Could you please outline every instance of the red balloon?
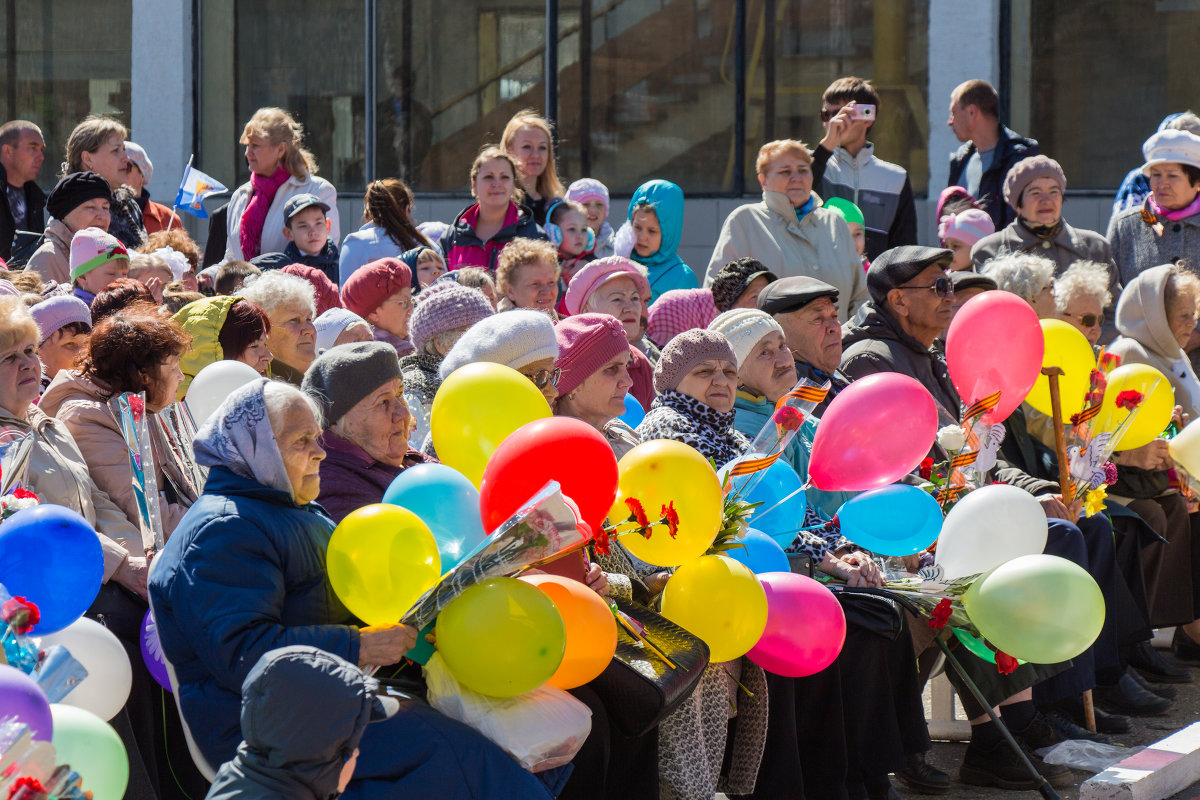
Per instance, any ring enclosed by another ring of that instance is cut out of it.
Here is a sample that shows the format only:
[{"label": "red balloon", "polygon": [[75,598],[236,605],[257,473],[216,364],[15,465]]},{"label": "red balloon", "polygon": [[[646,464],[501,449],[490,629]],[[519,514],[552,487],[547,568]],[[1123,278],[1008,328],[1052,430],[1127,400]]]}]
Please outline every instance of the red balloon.
[{"label": "red balloon", "polygon": [[950,376],[964,403],[969,405],[998,391],[1002,394],[992,414],[992,422],[1002,422],[1025,400],[1040,374],[1044,352],[1044,339],[1037,315],[1028,303],[1016,295],[1005,291],[990,291],[978,295],[965,303],[956,314],[948,330],[946,340],[946,358]]},{"label": "red balloon", "polygon": [[766,629],[756,645],[746,654],[752,661],[770,672],[787,677],[802,677],[815,674],[832,664],[841,651],[846,636],[846,621],[840,603],[826,587],[809,577],[795,573],[771,572],[757,575],[767,596],[768,610]]},{"label": "red balloon", "polygon": [[938,422],[936,405],[928,390],[913,378],[897,373],[877,373],[855,381],[835,397],[818,424],[808,470],[809,480],[819,489],[830,491],[865,491],[890,485],[917,468],[930,449],[937,432]]},{"label": "red balloon", "polygon": [[578,507],[580,519],[594,529],[604,521],[616,498],[618,474],[616,457],[606,439],[594,428],[581,420],[569,417],[552,417],[527,423],[508,436],[495,451],[487,463],[480,486],[480,506],[485,531],[491,532],[511,516],[536,492],[551,480],[559,481],[563,494],[570,497]]}]

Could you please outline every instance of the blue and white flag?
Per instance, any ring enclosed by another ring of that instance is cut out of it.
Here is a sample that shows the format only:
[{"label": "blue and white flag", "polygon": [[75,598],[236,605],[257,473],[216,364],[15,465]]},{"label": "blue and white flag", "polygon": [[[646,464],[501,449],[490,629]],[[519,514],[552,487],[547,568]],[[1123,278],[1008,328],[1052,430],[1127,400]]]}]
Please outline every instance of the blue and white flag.
[{"label": "blue and white flag", "polygon": [[174,203],[174,208],[188,213],[195,217],[202,218],[207,218],[208,214],[203,205],[203,200],[209,196],[228,192],[227,188],[214,178],[192,167],[190,159]]}]

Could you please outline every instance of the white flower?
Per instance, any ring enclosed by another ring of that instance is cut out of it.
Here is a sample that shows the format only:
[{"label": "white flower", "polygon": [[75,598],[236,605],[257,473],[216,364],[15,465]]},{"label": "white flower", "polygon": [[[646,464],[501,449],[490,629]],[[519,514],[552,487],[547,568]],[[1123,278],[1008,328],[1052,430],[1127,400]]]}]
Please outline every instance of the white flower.
[{"label": "white flower", "polygon": [[965,443],[965,436],[960,426],[952,425],[948,425],[938,430],[936,438],[937,443],[946,453],[953,453],[962,449]]}]

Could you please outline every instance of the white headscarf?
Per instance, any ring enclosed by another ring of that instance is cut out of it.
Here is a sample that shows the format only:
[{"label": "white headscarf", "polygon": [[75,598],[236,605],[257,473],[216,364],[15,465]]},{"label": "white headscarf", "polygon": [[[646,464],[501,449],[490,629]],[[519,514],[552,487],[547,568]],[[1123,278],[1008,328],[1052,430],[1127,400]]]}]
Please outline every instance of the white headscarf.
[{"label": "white headscarf", "polygon": [[232,392],[198,431],[194,441],[194,452],[197,463],[207,467],[224,466],[239,476],[292,495],[293,488],[275,438],[268,414],[264,393],[270,379],[258,378]]}]

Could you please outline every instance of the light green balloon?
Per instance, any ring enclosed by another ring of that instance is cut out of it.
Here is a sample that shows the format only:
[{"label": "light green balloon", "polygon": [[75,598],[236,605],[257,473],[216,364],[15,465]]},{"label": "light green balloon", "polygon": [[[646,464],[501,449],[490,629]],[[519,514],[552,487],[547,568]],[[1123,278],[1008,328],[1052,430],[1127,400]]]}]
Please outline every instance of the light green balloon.
[{"label": "light green balloon", "polygon": [[72,706],[52,703],[51,710],[54,727],[52,742],[56,752],[57,764],[67,764],[82,776],[82,789],[92,792],[94,800],[122,800],[129,779],[129,765],[126,751],[116,731],[106,722],[91,712]]},{"label": "light green balloon", "polygon": [[1018,557],[998,566],[974,582],[963,597],[963,606],[973,623],[992,645],[1013,657],[1035,663],[1049,664],[1070,660],[1090,647],[1101,631],[1105,614],[1103,597],[1094,579],[1075,563],[1056,556],[1037,554]]}]

